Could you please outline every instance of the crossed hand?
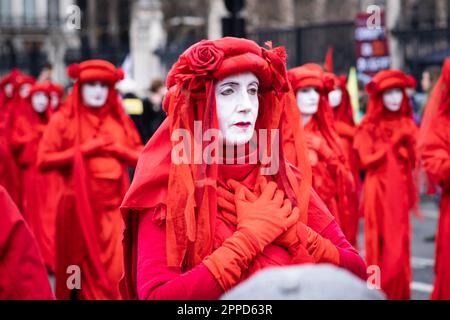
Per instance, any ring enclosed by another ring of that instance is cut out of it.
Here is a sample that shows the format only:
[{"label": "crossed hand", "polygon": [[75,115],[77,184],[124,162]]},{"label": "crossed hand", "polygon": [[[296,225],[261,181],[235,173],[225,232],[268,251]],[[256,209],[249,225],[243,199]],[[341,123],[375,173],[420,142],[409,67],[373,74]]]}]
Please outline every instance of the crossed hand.
[{"label": "crossed hand", "polygon": [[257,242],[261,251],[269,244],[273,243],[285,247],[294,255],[300,243],[297,234],[297,223],[299,219],[299,209],[296,207],[293,208],[290,200],[285,198],[284,192],[279,188],[275,182],[269,182],[263,177],[259,177],[253,192],[235,180],[229,180],[227,184],[232,191],[219,187],[217,191],[218,199],[218,206],[228,212],[236,215],[237,230],[251,235]]}]

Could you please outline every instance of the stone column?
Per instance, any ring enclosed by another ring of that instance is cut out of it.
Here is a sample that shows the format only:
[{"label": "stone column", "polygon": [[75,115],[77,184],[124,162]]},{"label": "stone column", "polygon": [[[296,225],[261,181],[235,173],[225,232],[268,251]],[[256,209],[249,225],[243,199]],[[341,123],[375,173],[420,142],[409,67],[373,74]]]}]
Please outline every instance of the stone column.
[{"label": "stone column", "polygon": [[449,5],[450,7],[450,1],[444,0],[437,0],[436,3],[436,16],[437,26],[440,27],[446,27],[447,25],[447,19],[450,19],[450,10]]},{"label": "stone column", "polygon": [[98,45],[98,40],[96,32],[97,26],[97,21],[96,12],[97,10],[101,10],[101,8],[98,8],[96,0],[90,0],[88,1],[87,2],[87,13],[85,19],[87,19],[86,23],[87,29],[87,33],[88,37],[89,45],[91,49],[97,49]]},{"label": "stone column", "polygon": [[390,32],[397,26],[396,24],[400,17],[402,9],[400,0],[391,0],[386,2],[386,8],[385,12],[386,16],[386,26],[388,34],[389,48],[391,60],[391,68],[399,69],[403,69],[404,65],[404,54],[403,49],[397,38]]},{"label": "stone column", "polygon": [[[108,13],[108,30],[109,38],[113,40],[111,44],[113,47],[117,47],[119,43],[118,32],[119,34],[119,23],[118,19],[119,1],[117,0],[110,0],[109,2]],[[98,9],[101,10],[101,8]]]},{"label": "stone column", "polygon": [[282,23],[284,27],[290,27],[295,25],[295,5],[294,0],[279,0],[278,4],[280,17]]},{"label": "stone column", "polygon": [[222,17],[227,16],[227,11],[224,4],[224,0],[211,0],[210,5],[207,25],[208,39],[214,40],[222,37],[222,25],[221,21]]},{"label": "stone column", "polygon": [[139,86],[138,91],[141,95],[145,93],[153,79],[164,76],[159,57],[155,54],[155,50],[163,46],[166,38],[166,34],[163,28],[163,14],[161,10],[161,4],[159,0],[138,0],[133,3],[131,24],[130,31],[130,46],[133,69],[133,78]]}]

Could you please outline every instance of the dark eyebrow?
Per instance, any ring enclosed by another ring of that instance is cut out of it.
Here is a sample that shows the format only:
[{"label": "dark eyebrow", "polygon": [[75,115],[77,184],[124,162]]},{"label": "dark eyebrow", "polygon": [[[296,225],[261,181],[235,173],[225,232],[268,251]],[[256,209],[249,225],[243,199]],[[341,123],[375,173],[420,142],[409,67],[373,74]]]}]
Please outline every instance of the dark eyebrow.
[{"label": "dark eyebrow", "polygon": [[[220,85],[220,87],[223,87],[229,85],[234,86],[238,86],[239,84],[239,83],[231,81],[232,82],[227,82]],[[251,81],[253,82],[249,83],[249,85],[257,85],[259,88],[259,83],[256,81]]]},{"label": "dark eyebrow", "polygon": [[240,84],[236,82],[227,82],[220,85],[220,87],[223,87],[229,85],[233,86],[237,86]]}]

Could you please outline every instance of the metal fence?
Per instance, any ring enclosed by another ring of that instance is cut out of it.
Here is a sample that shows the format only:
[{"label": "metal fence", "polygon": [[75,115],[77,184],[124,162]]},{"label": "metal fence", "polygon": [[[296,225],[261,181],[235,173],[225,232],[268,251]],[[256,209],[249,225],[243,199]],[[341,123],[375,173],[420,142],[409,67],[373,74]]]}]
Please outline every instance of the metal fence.
[{"label": "metal fence", "polygon": [[26,48],[22,52],[15,49],[11,41],[0,41],[0,76],[8,72],[13,68],[18,68],[23,71],[31,75],[36,76],[40,73],[40,69],[47,61],[47,56],[39,46],[31,46]]},{"label": "metal fence", "polygon": [[412,28],[406,29],[397,29],[392,31],[391,34],[397,38],[401,47],[403,48],[405,66],[412,75],[419,76],[425,67],[432,65],[441,65],[444,59],[450,56],[450,27],[446,28],[439,28],[417,29]]},{"label": "metal fence", "polygon": [[274,46],[282,45],[286,47],[288,57],[287,66],[290,68],[310,62],[323,63],[329,46],[334,47],[334,64],[335,72],[340,73],[346,73],[351,66],[355,65],[355,54],[356,50],[355,46],[354,35],[355,27],[353,22],[344,22],[340,23],[331,23],[283,29],[265,30],[258,30],[254,32],[248,33],[248,37],[263,46],[266,41],[271,40]]}]

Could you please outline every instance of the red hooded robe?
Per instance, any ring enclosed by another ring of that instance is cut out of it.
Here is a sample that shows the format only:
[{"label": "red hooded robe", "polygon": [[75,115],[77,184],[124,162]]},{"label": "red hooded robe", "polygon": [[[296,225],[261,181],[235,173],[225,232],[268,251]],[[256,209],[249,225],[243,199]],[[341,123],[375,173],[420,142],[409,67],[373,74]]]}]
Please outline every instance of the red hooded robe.
[{"label": "red hooded robe", "polygon": [[[20,89],[22,85],[30,85],[34,83],[34,79],[28,76],[23,74],[15,68],[11,73],[4,77],[0,83],[0,152],[2,156],[0,159],[0,182],[8,191],[15,202],[20,208],[21,204],[21,173],[15,158],[12,153],[11,146],[11,135],[16,115],[21,113],[20,111],[23,100],[20,95]],[[7,97],[4,91],[4,89],[7,84],[12,84],[13,88],[11,97]]]},{"label": "red hooded robe", "polygon": [[[328,103],[328,92],[332,90],[333,86],[331,79],[324,74],[319,66],[314,64],[309,64],[289,70],[288,75],[294,94],[303,88],[310,87],[318,88],[320,94],[318,110],[304,127],[305,137],[313,137],[323,141],[328,152],[325,154],[311,148],[308,152],[310,156],[313,175],[313,186],[321,198],[335,217],[346,235],[348,234],[347,227],[348,217],[352,215],[351,202],[355,200],[354,193],[354,183],[343,147],[333,124],[334,121],[332,111]],[[292,139],[284,141],[283,146],[290,161],[294,163],[296,162],[290,151],[292,143]],[[291,110],[290,114],[299,112],[297,107],[297,110]],[[287,130],[291,131],[288,125]],[[347,238],[354,241],[354,238]]]},{"label": "red hooded robe", "polygon": [[45,111],[40,114],[33,109],[31,100],[34,93],[43,93],[48,96],[48,87],[44,84],[36,84],[31,87],[29,96],[21,101],[21,112],[17,112],[11,139],[11,144],[17,162],[22,173],[22,195],[21,204],[22,212],[34,235],[40,248],[47,267],[50,271],[54,271],[55,248],[54,245],[56,212],[47,210],[47,201],[54,195],[47,190],[48,182],[48,174],[41,173],[37,166],[37,158],[38,146],[41,139],[49,118],[49,104]]},{"label": "red hooded robe", "polygon": [[[42,171],[58,170],[65,180],[58,207],[56,237],[56,296],[61,299],[67,299],[75,294],[77,299],[120,299],[118,284],[122,271],[122,256],[121,237],[123,225],[119,210],[119,206],[128,185],[128,174],[127,165],[135,165],[141,149],[141,144],[137,131],[119,103],[114,84],[123,77],[123,73],[105,60],[89,60],[76,65],[69,66],[68,73],[70,77],[77,80],[63,108],[52,117],[43,137],[38,154],[38,163]],[[93,108],[83,105],[80,88],[85,82],[105,81],[110,87],[106,104],[100,108]],[[73,291],[66,287],[67,268],[72,265],[78,266],[81,271],[81,290]]]},{"label": "red hooded robe", "polygon": [[433,90],[425,110],[425,113],[420,130],[419,149],[424,168],[432,179],[441,185],[442,189],[440,208],[440,214],[436,242],[435,276],[434,283],[434,289],[431,298],[450,300],[450,245],[449,241],[450,233],[450,133],[449,129],[450,125],[450,58],[447,58],[444,63],[441,76]]},{"label": "red hooded robe", "polygon": [[[366,86],[369,97],[368,112],[357,130],[354,141],[354,146],[357,151],[362,168],[366,170],[363,191],[362,208],[365,220],[365,233],[366,261],[368,265],[376,265],[380,267],[381,273],[381,287],[390,299],[410,299],[411,268],[410,263],[410,221],[409,216],[410,210],[416,207],[417,201],[417,195],[413,177],[413,169],[415,165],[415,144],[418,130],[412,118],[411,104],[405,88],[415,86],[414,79],[397,70],[380,71]],[[388,111],[383,104],[383,94],[387,89],[400,88],[403,92],[403,98],[400,110],[396,112]]]}]

